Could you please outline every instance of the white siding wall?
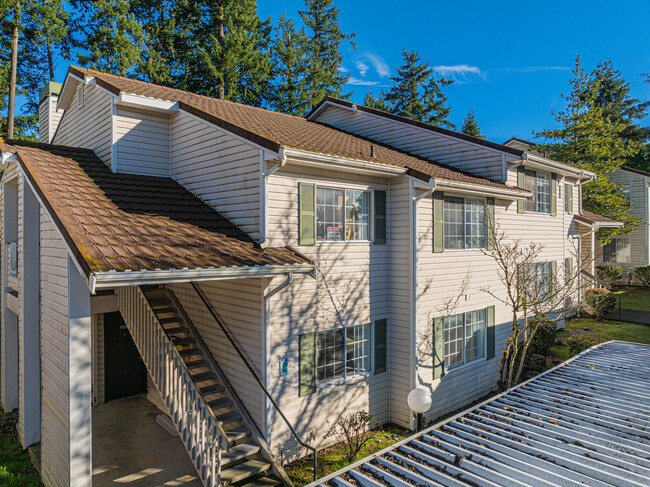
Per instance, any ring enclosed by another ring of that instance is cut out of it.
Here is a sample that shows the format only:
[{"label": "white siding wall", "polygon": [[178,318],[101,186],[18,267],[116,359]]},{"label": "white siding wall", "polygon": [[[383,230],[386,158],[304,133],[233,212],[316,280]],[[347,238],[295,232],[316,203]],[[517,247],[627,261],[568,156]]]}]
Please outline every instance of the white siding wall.
[{"label": "white siding wall", "polygon": [[[256,369],[259,375],[263,377],[262,360],[263,334],[262,283],[261,279],[242,279],[230,281],[213,281],[199,284],[210,302],[215,308],[249,360]],[[263,397],[262,391],[217,324],[189,284],[169,286],[177,296],[219,365],[224,372],[260,430],[264,432]]]},{"label": "white siding wall", "polygon": [[115,119],[116,128],[115,165],[117,172],[167,177],[171,176],[170,157],[170,131],[171,123],[168,115],[118,107]]},{"label": "white siding wall", "polygon": [[41,363],[42,389],[42,422],[41,461],[43,482],[47,486],[62,486],[69,484],[69,434],[68,343],[68,259],[65,245],[45,211],[41,209]]},{"label": "white siding wall", "polygon": [[[350,175],[337,178],[333,172],[303,172],[287,168],[288,173],[280,171],[269,178],[269,222],[271,246],[291,245],[315,261],[319,271],[317,281],[308,276],[298,276],[292,285],[271,298],[269,306],[270,324],[269,387],[283,410],[302,437],[313,444],[321,446],[332,441],[322,439],[328,428],[327,422],[336,420],[340,415],[364,409],[374,415],[374,419],[383,423],[388,421],[388,373],[348,378],[343,381],[322,386],[314,393],[306,397],[299,397],[299,336],[303,333],[329,330],[345,325],[364,324],[389,317],[390,309],[388,277],[388,245],[376,245],[366,242],[321,242],[314,246],[298,246],[298,182],[314,182],[331,186],[367,189],[387,189],[386,180],[365,178]],[[279,417],[273,412],[272,448],[286,459],[295,453],[295,442]],[[280,360],[287,358],[289,366],[289,375],[280,376]],[[283,278],[276,278],[268,287],[272,289],[282,282]]]},{"label": "white siding wall", "polygon": [[49,143],[54,135],[63,114],[63,110],[57,110],[56,107],[58,96],[54,96],[50,95],[39,105],[39,142],[44,143]]},{"label": "white siding wall", "polygon": [[426,158],[496,181],[503,181],[503,156],[501,152],[455,138],[372,114],[361,111],[352,111],[338,107],[329,106],[318,117],[317,121],[328,124],[342,130],[381,142],[418,156]]},{"label": "white siding wall", "polygon": [[172,177],[208,204],[220,212],[255,239],[259,238],[260,212],[260,153],[259,149],[232,136],[211,124],[183,112],[172,118]]},{"label": "white siding wall", "polygon": [[92,149],[102,161],[111,167],[112,138],[112,95],[96,85],[85,85],[84,105],[78,108],[75,94],[69,109],[66,110],[60,123],[60,127],[53,142],[55,144]]}]

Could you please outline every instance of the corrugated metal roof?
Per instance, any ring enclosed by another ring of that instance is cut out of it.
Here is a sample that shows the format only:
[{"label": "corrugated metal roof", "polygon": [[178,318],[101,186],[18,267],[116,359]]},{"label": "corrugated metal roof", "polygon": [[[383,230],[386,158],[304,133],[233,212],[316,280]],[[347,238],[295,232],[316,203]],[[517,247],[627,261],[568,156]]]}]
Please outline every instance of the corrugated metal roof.
[{"label": "corrugated metal roof", "polygon": [[415,485],[438,486],[585,486],[650,486],[650,346],[619,342],[608,342],[591,348],[562,364],[510,390],[316,482],[310,485],[351,486],[408,486]]}]

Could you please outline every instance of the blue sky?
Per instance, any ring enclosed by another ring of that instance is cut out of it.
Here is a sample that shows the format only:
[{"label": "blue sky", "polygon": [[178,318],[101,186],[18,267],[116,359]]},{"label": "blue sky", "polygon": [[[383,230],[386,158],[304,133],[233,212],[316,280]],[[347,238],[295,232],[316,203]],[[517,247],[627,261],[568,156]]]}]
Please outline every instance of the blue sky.
[{"label": "blue sky", "polygon": [[[367,89],[378,91],[390,85],[390,77],[401,63],[401,48],[415,50],[442,75],[457,81],[446,89],[451,109],[450,119],[459,127],[471,107],[489,140],[503,142],[512,136],[531,139],[532,131],[556,126],[550,111],[563,109],[562,93],[567,93],[575,56],[580,53],[584,67],[591,70],[599,60],[610,59],[630,83],[633,97],[650,101],[650,84],[642,81],[640,73],[650,71],[650,0],[577,0],[524,2],[518,1],[450,1],[338,0],[343,31],[356,33],[356,50],[349,45],[343,46],[344,67],[351,76],[349,86],[353,101],[362,102]],[[270,16],[275,24],[282,10],[298,21],[297,11],[303,8],[303,0],[258,0],[258,12],[263,19]],[[69,64],[64,61],[59,64],[57,71],[58,80],[62,80]],[[650,126],[650,116],[643,123]]]},{"label": "blue sky", "polygon": [[[650,70],[650,0],[640,0],[498,1],[450,1],[338,0],[342,28],[347,32],[356,32],[356,51],[349,46],[344,47],[344,66],[351,75],[352,101],[361,102],[368,88],[376,92],[390,84],[389,77],[400,64],[402,47],[416,51],[442,74],[458,81],[446,89],[451,109],[450,119],[459,126],[471,106],[489,140],[503,142],[512,136],[531,138],[532,131],[556,126],[550,111],[562,109],[563,103],[560,94],[567,93],[575,56],[579,54],[585,67],[591,69],[601,60],[609,58],[630,83],[633,97],[650,101],[650,84],[643,82],[639,75]],[[258,10],[262,19],[271,16],[275,22],[282,11],[294,17],[303,4],[302,0],[258,0]],[[650,118],[646,118],[645,124],[650,126]]]}]

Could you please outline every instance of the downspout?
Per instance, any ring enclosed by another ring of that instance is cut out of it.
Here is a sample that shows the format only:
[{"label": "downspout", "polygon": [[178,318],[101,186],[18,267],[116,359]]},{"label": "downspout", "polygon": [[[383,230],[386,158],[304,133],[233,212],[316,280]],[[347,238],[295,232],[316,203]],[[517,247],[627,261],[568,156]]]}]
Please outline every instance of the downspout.
[{"label": "downspout", "polygon": [[260,247],[263,249],[269,246],[268,225],[269,214],[268,207],[268,177],[275,172],[286,165],[286,157],[284,153],[284,149],[280,147],[278,154],[278,163],[266,171],[266,161],[264,158],[264,150],[260,150],[261,178],[261,209],[260,240]]},{"label": "downspout", "polygon": [[518,160],[510,161],[512,164],[508,165],[508,161],[505,160],[505,154],[503,157],[503,183],[506,184],[508,179],[508,174],[509,170],[517,167],[524,164],[527,160],[527,153],[522,154],[522,158]]},{"label": "downspout", "polygon": [[[289,286],[293,283],[294,279],[293,273],[289,273],[284,281],[276,287],[267,292],[264,296],[264,353],[265,357],[264,364],[264,379],[267,389],[270,387],[269,381],[271,374],[271,365],[270,361],[271,349],[270,316],[270,299],[275,295]],[[271,417],[272,411],[270,402],[265,394],[264,399],[264,407],[265,415],[264,424],[265,428],[264,435],[268,444],[271,445]]]},{"label": "downspout", "polygon": [[588,183],[594,181],[597,177],[595,174],[591,176],[587,176],[586,180],[584,180],[584,182],[582,177],[579,178],[579,207],[578,214],[582,215],[583,210],[582,197],[582,186],[584,183]]},{"label": "downspout", "polygon": [[[418,201],[434,192],[436,185],[435,179],[431,178],[428,183],[428,189],[419,196],[415,196],[415,189],[412,185],[413,194],[412,197],[411,214],[411,230],[410,234],[411,252],[411,327],[412,336],[410,342],[412,362],[410,382],[410,388],[413,389],[417,385],[418,365],[417,347],[418,305],[417,293],[418,291],[418,223],[417,206]],[[413,415],[410,422],[413,423]]]}]

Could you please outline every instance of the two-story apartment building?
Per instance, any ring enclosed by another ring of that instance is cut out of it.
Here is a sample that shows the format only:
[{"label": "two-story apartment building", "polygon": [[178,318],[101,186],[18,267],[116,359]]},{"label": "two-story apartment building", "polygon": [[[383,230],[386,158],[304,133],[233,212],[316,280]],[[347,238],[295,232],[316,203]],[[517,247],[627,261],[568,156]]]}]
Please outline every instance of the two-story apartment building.
[{"label": "two-story apartment building", "polygon": [[205,485],[244,483],[273,485],[289,483],[279,460],[309,453],[299,442],[322,448],[329,423],[348,412],[367,410],[377,421],[411,427],[414,419],[405,399],[412,388],[436,385],[429,420],[461,407],[495,389],[500,354],[509,330],[509,310],[483,290],[499,287],[496,264],[478,248],[488,245],[486,214],[510,237],[544,244],[540,273],[552,273],[579,265],[574,251],[593,256],[593,231],[607,221],[581,211],[581,183],[595,175],[541,156],[336,99],[325,99],[304,119],[89,70],[71,67],[62,85],[51,84],[41,93],[41,144],[7,141],[1,147],[5,171],[2,181],[2,408],[20,410],[19,435],[24,446],[40,442],[42,475],[46,486],[92,484],[93,405],[145,390],[147,382],[158,391],[158,403],[168,413]]}]

